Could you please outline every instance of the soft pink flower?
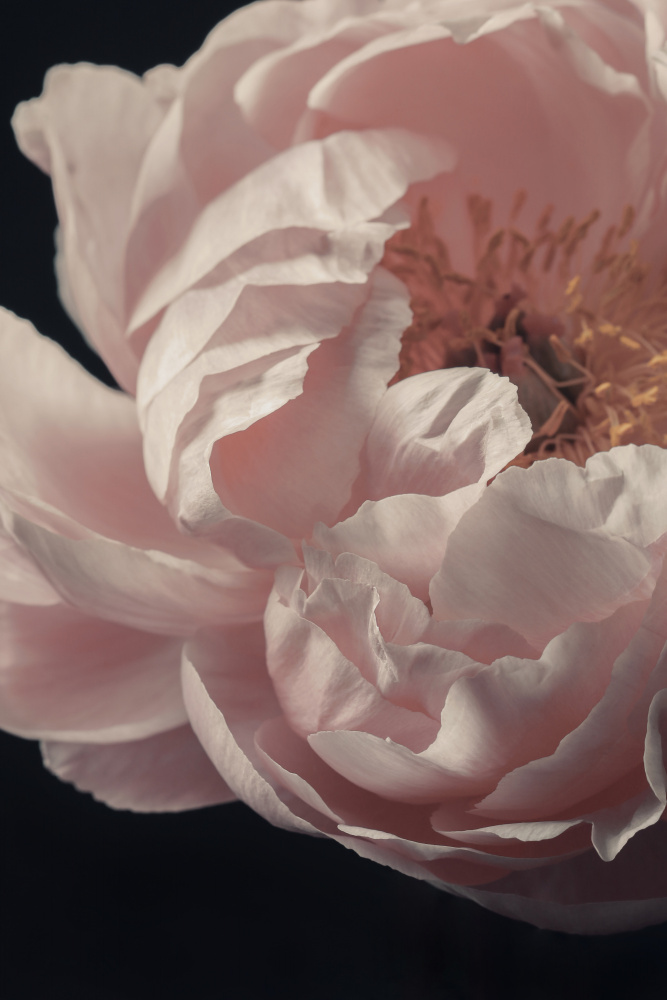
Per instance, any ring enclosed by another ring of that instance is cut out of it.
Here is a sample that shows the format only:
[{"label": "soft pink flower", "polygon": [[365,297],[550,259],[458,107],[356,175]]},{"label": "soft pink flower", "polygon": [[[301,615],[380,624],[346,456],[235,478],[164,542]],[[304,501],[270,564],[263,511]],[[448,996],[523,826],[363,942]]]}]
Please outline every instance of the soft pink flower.
[{"label": "soft pink flower", "polygon": [[[43,97],[19,108],[14,123],[22,149],[52,175],[61,225],[57,265],[63,301],[136,403],[95,386],[54,351],[4,320],[8,349],[38,353],[40,377],[23,397],[8,366],[7,423],[23,405],[25,443],[12,428],[1,481],[7,560],[22,588],[8,594],[17,637],[8,643],[7,729],[50,738],[51,768],[116,805],[178,808],[237,794],[277,825],[332,836],[360,853],[544,926],[602,932],[643,925],[667,917],[667,886],[663,886],[665,780],[660,741],[665,630],[662,497],[667,486],[664,306],[667,18],[658,0],[567,0],[542,4],[489,0],[308,0],[258,3],[223,21],[184,68],[158,67],[141,81],[118,70],[79,66],[52,70]],[[62,405],[54,369],[77,384]],[[165,760],[180,760],[171,799]],[[47,637],[33,656],[24,635]],[[263,632],[260,615],[277,568]],[[185,640],[181,695],[176,662]],[[188,719],[209,756],[200,755]]]}]

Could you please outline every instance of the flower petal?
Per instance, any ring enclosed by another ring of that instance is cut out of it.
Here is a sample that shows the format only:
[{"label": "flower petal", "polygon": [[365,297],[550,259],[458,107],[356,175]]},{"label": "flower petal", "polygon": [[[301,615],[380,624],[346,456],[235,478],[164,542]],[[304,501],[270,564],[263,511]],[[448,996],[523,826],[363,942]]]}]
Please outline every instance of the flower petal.
[{"label": "flower petal", "polygon": [[646,444],[640,450],[632,446],[594,455],[583,470],[568,461],[555,459],[539,462],[527,470],[512,468],[498,476],[457,526],[449,540],[443,563],[430,588],[435,617],[443,619],[478,618],[505,623],[539,649],[575,621],[599,621],[621,605],[649,595],[656,579],[656,563],[649,547],[667,530],[667,511],[657,499],[667,487],[667,452]]},{"label": "flower petal", "polygon": [[487,888],[461,888],[450,885],[450,891],[475,901],[495,912],[532,923],[541,928],[576,934],[609,934],[638,929],[667,919],[667,882],[665,860],[667,853],[667,829],[664,823],[659,823],[635,837],[611,864],[601,860],[593,850],[576,858],[543,868],[513,873]]},{"label": "flower petal", "polygon": [[400,336],[410,319],[404,286],[385,271],[377,269],[369,285],[367,299],[349,325],[336,338],[324,342],[308,358],[308,369],[301,393],[240,435],[222,437],[214,447],[211,460],[215,489],[225,505],[293,538],[309,535],[316,520],[331,523],[348,500],[360,467],[360,451],[378,404],[386,392],[386,385],[396,370]]},{"label": "flower petal", "polygon": [[254,735],[261,722],[280,713],[264,666],[263,635],[261,628],[251,626],[201,634],[185,648],[182,678],[185,704],[195,733],[217,770],[236,795],[276,826],[308,833],[317,833],[317,829],[309,822],[291,810],[264,771],[254,744]]},{"label": "flower petal", "polygon": [[134,186],[148,142],[161,121],[166,109],[153,93],[131,74],[117,68],[82,65],[56,67],[47,74],[43,96],[18,106],[13,122],[19,145],[24,153],[52,176],[62,230],[67,293],[75,305],[76,318],[121,384],[132,390],[139,362],[124,337],[125,323],[124,252]]},{"label": "flower petal", "polygon": [[413,595],[426,603],[429,599],[429,585],[432,578],[440,568],[449,537],[462,517],[478,500],[485,488],[482,484],[475,484],[441,497],[408,494],[364,502],[355,514],[330,528],[320,523],[316,525],[313,534],[314,544],[334,555],[346,552],[352,552],[375,562],[384,572],[408,586]]},{"label": "flower petal", "polygon": [[45,529],[21,516],[1,509],[6,529],[25,549],[58,593],[84,613],[144,630],[170,635],[186,635],[205,625],[237,620],[254,620],[261,616],[270,582],[265,574],[243,568],[238,564],[227,570],[214,568],[157,551],[134,548],[92,534],[84,538],[72,539]]},{"label": "flower petal", "polygon": [[0,647],[0,720],[3,728],[22,736],[92,743],[112,743],[143,738],[181,724],[186,717],[181,695],[179,677],[181,641],[151,634],[87,616],[62,604],[35,607],[15,604],[1,604],[0,611],[2,625]]},{"label": "flower petal", "polygon": [[[607,224],[614,223],[623,204],[643,201],[652,157],[638,157],[639,143],[646,143],[650,111],[637,79],[607,63],[568,26],[559,10],[518,4],[503,10],[460,11],[457,7],[409,5],[403,28],[369,43],[338,63],[318,81],[308,97],[309,117],[302,122],[298,138],[326,135],[331,129],[400,126],[447,139],[460,154],[456,169],[431,187],[442,205],[439,230],[456,244],[455,267],[466,269],[472,258],[464,207],[473,177],[475,191],[493,193],[495,209],[506,218],[516,191],[525,187],[531,198],[526,214],[531,227],[546,204],[556,204],[559,212],[581,218],[598,206]],[[628,39],[641,59],[641,32],[624,17]],[[455,101],[434,100],[434,94],[457,94]],[[567,150],[569,170],[562,171],[563,151]],[[608,162],[620,163],[621,169],[609,171]],[[489,150],[503,151],[490,157]]]},{"label": "flower petal", "polygon": [[181,249],[156,276],[137,305],[129,327],[137,329],[179,295],[213,270],[223,259],[268,231],[302,226],[325,231],[333,231],[375,219],[403,196],[409,184],[435,175],[451,168],[454,158],[449,145],[404,131],[389,128],[381,131],[341,132],[325,140],[301,144],[273,157],[212,201],[204,208]]},{"label": "flower petal", "polygon": [[[667,602],[667,572],[663,572],[645,615],[629,642],[624,642],[614,661],[608,684],[602,696],[577,727],[563,737],[551,753],[535,759],[505,775],[491,794],[475,807],[478,814],[504,818],[521,819],[547,812],[552,815],[577,806],[579,813],[586,810],[586,800],[605,791],[609,785],[641,764],[645,749],[648,713],[654,693],[664,687],[667,679],[667,630],[664,625]],[[603,637],[600,650],[606,658],[611,650],[606,650],[608,622],[595,626],[577,626],[581,635],[594,631]],[[567,644],[567,638],[552,643],[554,653]],[[598,807],[607,805],[604,794]]]},{"label": "flower petal", "polygon": [[[296,588],[289,593],[293,572],[278,572],[275,590],[268,602],[265,619],[268,668],[279,703],[292,728],[303,737],[322,729],[361,729],[420,747],[429,743],[435,734],[435,724],[424,715],[386,700],[364,674],[372,675],[378,666],[371,661],[380,655],[374,611],[378,598],[372,589],[353,584],[345,580],[324,580],[298,610],[304,592]],[[325,630],[325,626],[336,634],[336,618],[343,618],[342,626],[348,654],[356,657],[357,663],[348,659]],[[372,662],[360,668],[358,661],[363,657]]]},{"label": "flower petal", "polygon": [[61,779],[72,782],[79,790],[91,792],[95,798],[116,809],[128,809],[138,812],[175,812],[233,801],[235,797],[213,766],[189,726],[182,726],[144,739],[101,746],[82,743],[48,742],[42,745],[45,765]]},{"label": "flower petal", "polygon": [[457,368],[411,376],[391,387],[381,400],[367,443],[367,498],[374,500],[397,494],[412,493],[441,496],[468,485],[489,480],[522,451],[532,436],[530,421],[518,402],[516,388],[509,381],[481,368]]}]

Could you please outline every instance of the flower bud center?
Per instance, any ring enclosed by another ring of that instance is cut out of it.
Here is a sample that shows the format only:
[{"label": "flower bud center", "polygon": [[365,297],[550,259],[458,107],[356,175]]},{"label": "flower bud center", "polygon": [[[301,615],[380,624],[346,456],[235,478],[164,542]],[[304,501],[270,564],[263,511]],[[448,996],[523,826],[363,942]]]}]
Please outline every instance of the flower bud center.
[{"label": "flower bud center", "polygon": [[536,460],[557,455],[583,465],[592,454],[618,445],[650,443],[667,448],[667,274],[656,277],[639,258],[637,241],[627,239],[634,221],[634,210],[627,205],[618,224],[610,226],[596,247],[591,244],[591,233],[601,213],[593,211],[578,223],[572,216],[553,228],[551,205],[543,211],[530,238],[515,225],[526,199],[525,192],[517,192],[507,226],[493,230],[491,202],[475,194],[468,197],[468,214],[472,231],[475,260],[472,274],[454,271],[447,246],[436,234],[428,201],[423,199],[412,225],[388,241],[382,264],[407,284],[411,297],[412,325],[403,333],[398,370],[391,383],[426,371],[461,366],[482,366],[507,377],[517,386],[519,401],[531,419],[534,435],[523,453],[512,464],[527,466]]}]

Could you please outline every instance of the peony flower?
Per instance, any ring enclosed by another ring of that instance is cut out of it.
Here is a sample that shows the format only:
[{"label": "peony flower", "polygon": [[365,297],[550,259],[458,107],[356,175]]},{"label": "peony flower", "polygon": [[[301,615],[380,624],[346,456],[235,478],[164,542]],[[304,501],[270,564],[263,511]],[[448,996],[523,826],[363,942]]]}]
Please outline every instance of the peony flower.
[{"label": "peony flower", "polygon": [[[666,795],[661,740],[665,533],[661,499],[667,473],[665,206],[667,62],[665,8],[652,0],[565,0],[547,3],[289,0],[254,4],[222,22],[182,70],[160,66],[140,80],[118,70],[79,66],[52,70],[41,98],[18,108],[14,124],[22,150],[52,175],[60,219],[57,266],[62,300],[133,400],[98,388],[34,335],[19,338],[7,318],[7,342],[39,355],[41,376],[25,399],[27,445],[11,432],[2,498],[8,564],[26,589],[9,589],[10,611],[31,636],[57,607],[58,642],[96,655],[75,674],[55,667],[45,641],[26,665],[22,635],[8,647],[8,729],[48,739],[51,769],[117,805],[178,808],[237,795],[278,826],[333,837],[363,855],[542,926],[599,933],[644,925],[667,917],[667,887],[661,883]],[[53,368],[75,385],[61,414]]]}]

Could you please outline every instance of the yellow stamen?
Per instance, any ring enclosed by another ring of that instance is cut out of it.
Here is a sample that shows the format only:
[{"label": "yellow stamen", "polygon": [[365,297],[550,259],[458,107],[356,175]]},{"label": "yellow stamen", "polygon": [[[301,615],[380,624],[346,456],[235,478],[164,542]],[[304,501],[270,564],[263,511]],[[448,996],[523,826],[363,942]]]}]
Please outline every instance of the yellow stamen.
[{"label": "yellow stamen", "polygon": [[523,397],[533,409],[533,440],[514,463],[526,466],[553,455],[583,464],[592,453],[630,442],[667,445],[667,276],[653,277],[641,259],[636,239],[623,244],[634,223],[634,208],[626,206],[618,223],[607,227],[596,248],[583,252],[600,212],[595,209],[579,222],[571,216],[552,229],[553,205],[541,212],[532,237],[515,226],[528,198],[522,190],[514,198],[506,227],[493,229],[492,202],[474,193],[466,200],[477,261],[471,275],[452,267],[448,250],[437,234],[427,199],[422,200],[414,224],[388,242],[383,264],[406,283],[410,291],[413,323],[403,335],[399,370],[391,382],[436,368],[475,364],[503,373],[503,363],[519,388],[524,377],[533,379]]}]

